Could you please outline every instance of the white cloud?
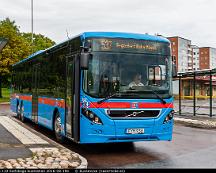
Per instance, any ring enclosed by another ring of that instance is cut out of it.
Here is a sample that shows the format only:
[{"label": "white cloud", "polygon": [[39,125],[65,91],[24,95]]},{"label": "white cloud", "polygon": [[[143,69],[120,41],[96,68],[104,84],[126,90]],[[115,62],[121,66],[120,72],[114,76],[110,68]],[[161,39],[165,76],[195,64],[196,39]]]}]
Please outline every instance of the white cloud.
[{"label": "white cloud", "polygon": [[[121,0],[59,0],[34,0],[34,31],[45,35],[51,38],[57,42],[60,42],[66,39],[66,30],[69,32],[70,36],[76,35],[84,31],[112,31],[133,32],[154,34],[159,33],[165,36],[172,36],[176,35],[190,39],[193,44],[197,44],[199,46],[209,46],[216,47],[215,37],[216,19],[215,10],[216,4],[216,0],[135,0],[131,1]],[[22,31],[29,32],[31,31],[30,0],[6,0],[1,2],[0,11],[0,20],[9,17],[17,22],[15,23],[20,26]]]}]

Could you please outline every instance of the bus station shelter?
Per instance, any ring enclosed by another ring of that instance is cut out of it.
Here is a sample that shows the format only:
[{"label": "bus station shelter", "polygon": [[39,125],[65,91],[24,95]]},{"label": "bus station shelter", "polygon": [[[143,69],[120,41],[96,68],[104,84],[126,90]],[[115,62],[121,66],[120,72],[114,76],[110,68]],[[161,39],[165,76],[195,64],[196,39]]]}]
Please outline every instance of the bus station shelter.
[{"label": "bus station shelter", "polygon": [[216,106],[212,104],[215,104],[214,100],[216,97],[216,68],[214,69],[210,69],[194,71],[183,72],[179,72],[175,79],[176,80],[178,80],[178,90],[179,88],[178,95],[178,101],[179,101],[178,105],[179,115],[183,114],[182,113],[182,110],[184,106],[182,106],[182,99],[187,99],[191,100],[193,104],[191,106],[192,109],[191,112],[194,116],[198,113],[198,109],[203,106],[198,104],[199,100],[206,100],[205,105],[207,101],[208,103],[208,107],[207,105],[209,111],[206,112],[210,117],[215,116],[216,112],[212,112],[215,107]]}]

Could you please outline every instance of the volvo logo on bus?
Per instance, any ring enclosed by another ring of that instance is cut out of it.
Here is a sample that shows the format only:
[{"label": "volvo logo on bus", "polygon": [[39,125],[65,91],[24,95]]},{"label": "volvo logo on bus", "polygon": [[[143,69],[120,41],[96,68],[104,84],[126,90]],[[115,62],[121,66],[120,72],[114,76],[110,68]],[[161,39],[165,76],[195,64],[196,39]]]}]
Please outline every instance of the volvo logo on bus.
[{"label": "volvo logo on bus", "polygon": [[126,116],[127,117],[135,117],[140,114],[143,113],[144,113],[144,111],[140,111],[138,112],[134,112]]}]

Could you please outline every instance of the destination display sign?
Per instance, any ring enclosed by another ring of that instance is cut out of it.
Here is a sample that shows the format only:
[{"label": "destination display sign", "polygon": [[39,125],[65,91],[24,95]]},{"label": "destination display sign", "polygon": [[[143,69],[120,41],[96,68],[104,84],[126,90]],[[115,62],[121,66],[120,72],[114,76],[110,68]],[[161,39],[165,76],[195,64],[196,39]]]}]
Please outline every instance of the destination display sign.
[{"label": "destination display sign", "polygon": [[141,40],[129,39],[115,39],[105,38],[101,38],[99,39],[93,39],[92,42],[92,50],[95,51],[103,51],[122,52],[127,52],[144,53],[159,54],[163,54],[168,55],[170,52],[169,44],[152,41]]}]

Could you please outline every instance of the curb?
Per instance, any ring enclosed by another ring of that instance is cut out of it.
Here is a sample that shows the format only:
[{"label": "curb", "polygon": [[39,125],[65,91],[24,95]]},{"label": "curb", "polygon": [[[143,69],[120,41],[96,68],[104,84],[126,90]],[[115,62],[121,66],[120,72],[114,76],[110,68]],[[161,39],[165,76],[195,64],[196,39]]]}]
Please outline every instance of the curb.
[{"label": "curb", "polygon": [[9,105],[11,103],[9,102],[4,102],[0,103],[0,105]]},{"label": "curb", "polygon": [[82,156],[77,153],[76,153],[79,157],[81,161],[81,164],[75,169],[87,169],[88,164],[87,159],[86,159]]},{"label": "curb", "polygon": [[204,128],[209,129],[216,129],[216,121],[204,120],[193,120],[195,119],[184,118],[174,117],[174,122],[177,123],[191,126],[192,127]]},{"label": "curb", "polygon": [[[73,169],[87,169],[88,164],[87,159],[84,158],[84,157],[77,153],[71,150],[70,151],[75,154],[79,157],[80,161],[81,162],[79,166]],[[62,145],[53,140],[49,139],[47,140],[47,137],[43,134],[40,133],[41,137],[42,135],[44,140],[45,140],[49,143],[50,141],[54,144],[56,148],[60,150],[63,149],[68,150],[70,149],[68,149]],[[33,133],[34,131],[34,135],[35,134],[39,133],[35,130],[36,129],[30,128]],[[13,115],[12,117],[9,117],[14,121],[13,117],[14,119]],[[28,130],[30,129],[28,128],[27,128]],[[18,122],[17,120],[16,122]]]}]

